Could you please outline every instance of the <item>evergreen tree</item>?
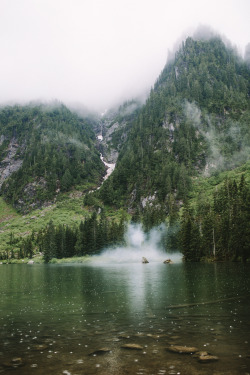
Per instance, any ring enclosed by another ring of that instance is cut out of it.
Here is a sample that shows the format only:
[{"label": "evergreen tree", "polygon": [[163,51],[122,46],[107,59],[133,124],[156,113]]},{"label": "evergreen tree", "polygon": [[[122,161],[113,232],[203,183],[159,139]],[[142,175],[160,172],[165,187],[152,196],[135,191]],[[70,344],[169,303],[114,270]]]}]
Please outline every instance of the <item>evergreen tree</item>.
[{"label": "evergreen tree", "polygon": [[50,221],[47,227],[46,233],[44,237],[42,246],[43,254],[43,258],[46,264],[47,263],[53,258],[56,257],[56,244],[55,233],[55,229],[54,225],[52,221]]}]

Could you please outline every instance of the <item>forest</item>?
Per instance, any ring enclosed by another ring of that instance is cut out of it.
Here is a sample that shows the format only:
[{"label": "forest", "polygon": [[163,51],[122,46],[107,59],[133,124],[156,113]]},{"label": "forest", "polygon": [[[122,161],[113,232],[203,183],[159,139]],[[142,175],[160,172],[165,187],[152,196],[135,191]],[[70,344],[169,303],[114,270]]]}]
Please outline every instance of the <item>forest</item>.
[{"label": "forest", "polygon": [[173,210],[173,206],[186,199],[192,183],[192,178],[202,173],[206,170],[208,174],[222,170],[233,169],[248,160],[250,141],[250,112],[249,108],[250,74],[247,64],[242,61],[233,50],[226,48],[222,41],[216,38],[209,41],[198,41],[188,38],[176,54],[174,61],[168,63],[160,75],[145,104],[140,111],[127,135],[127,140],[123,145],[120,151],[115,171],[105,183],[100,191],[100,197],[106,204],[140,206],[141,199],[155,194],[155,203],[164,206],[166,214]]},{"label": "forest", "polygon": [[[65,202],[73,195],[77,196],[79,208],[76,222],[72,225],[50,221],[42,228],[32,230],[22,239],[15,233],[9,232],[8,251],[0,249],[1,259],[32,257],[35,251],[42,253],[46,262],[58,258],[96,254],[106,247],[122,243],[127,221],[142,222],[146,232],[162,223],[178,228],[171,241],[180,249],[186,261],[219,260],[248,260],[250,256],[250,187],[250,169],[249,162],[250,140],[250,67],[232,48],[225,45],[219,37],[208,40],[198,40],[187,38],[175,55],[165,66],[143,105],[136,101],[129,101],[98,119],[94,116],[82,117],[71,111],[62,104],[50,107],[39,105],[5,107],[0,110],[1,137],[0,148],[0,168],[3,168],[12,147],[12,159],[20,162],[21,167],[2,181],[1,194],[6,203],[22,214],[29,215],[35,210]],[[114,150],[118,153],[116,168],[109,178],[103,182],[105,167],[100,158],[100,151],[105,154]],[[108,136],[106,145],[96,142],[101,129]],[[126,214],[122,219],[116,213],[122,209]],[[211,188],[207,189],[213,179],[219,180]],[[198,180],[204,191],[196,187]]]},{"label": "forest", "polygon": [[226,178],[222,186],[214,191],[212,202],[209,202],[204,195],[198,199],[196,209],[191,208],[188,201],[183,208],[183,213],[181,217],[181,223],[179,235],[180,237],[180,246],[186,261],[200,261],[203,257],[218,260],[229,260],[236,261],[240,259],[244,262],[250,258],[250,189],[245,180],[243,173],[241,179],[238,183],[234,180],[233,181]]},{"label": "forest", "polygon": [[53,201],[57,192],[64,192],[79,184],[95,184],[100,181],[105,171],[104,166],[100,159],[98,151],[95,146],[95,134],[93,130],[93,120],[81,118],[72,112],[63,105],[59,103],[55,106],[48,107],[43,105],[32,105],[24,107],[19,106],[3,108],[0,112],[1,133],[3,140],[0,149],[2,161],[7,156],[11,146],[16,148],[14,158],[16,160],[21,159],[21,167],[2,183],[1,193],[7,201],[23,213],[27,212],[31,209],[42,206],[47,201]]}]

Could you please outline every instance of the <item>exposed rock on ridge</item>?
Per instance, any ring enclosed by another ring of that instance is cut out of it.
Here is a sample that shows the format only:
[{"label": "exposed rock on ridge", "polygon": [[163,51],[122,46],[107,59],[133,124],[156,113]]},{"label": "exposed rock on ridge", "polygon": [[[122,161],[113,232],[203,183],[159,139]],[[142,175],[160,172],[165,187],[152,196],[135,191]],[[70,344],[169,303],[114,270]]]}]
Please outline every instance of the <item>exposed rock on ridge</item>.
[{"label": "exposed rock on ridge", "polygon": [[[19,147],[15,138],[12,138],[7,148],[7,154],[5,158],[0,162],[0,189],[5,179],[7,179],[13,173],[17,171],[21,168],[23,162],[20,158],[16,158],[17,151]],[[0,139],[0,144],[2,144],[5,139],[2,135]]]}]

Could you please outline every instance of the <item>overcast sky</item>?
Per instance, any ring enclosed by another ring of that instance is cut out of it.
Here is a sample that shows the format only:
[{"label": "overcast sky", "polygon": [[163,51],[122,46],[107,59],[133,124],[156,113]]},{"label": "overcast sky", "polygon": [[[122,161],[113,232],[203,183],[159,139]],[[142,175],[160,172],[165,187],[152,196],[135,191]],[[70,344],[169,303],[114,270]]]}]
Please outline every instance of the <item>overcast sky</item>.
[{"label": "overcast sky", "polygon": [[250,42],[250,0],[75,0],[0,0],[0,102],[27,100],[52,100],[57,99],[64,102],[72,101],[82,103],[89,107],[100,110],[122,100],[139,95],[150,88],[166,63],[168,52],[184,34],[189,33],[199,25],[208,25],[220,33],[224,34],[243,54],[246,44]]}]

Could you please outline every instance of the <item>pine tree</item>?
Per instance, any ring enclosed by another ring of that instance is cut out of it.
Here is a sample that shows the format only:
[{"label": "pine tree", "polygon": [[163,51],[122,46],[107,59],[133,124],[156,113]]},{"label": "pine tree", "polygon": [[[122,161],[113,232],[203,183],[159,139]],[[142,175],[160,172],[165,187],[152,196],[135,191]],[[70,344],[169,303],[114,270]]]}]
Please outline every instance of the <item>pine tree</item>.
[{"label": "pine tree", "polygon": [[47,263],[53,258],[56,257],[56,248],[55,233],[55,229],[54,225],[52,221],[50,221],[46,229],[42,245],[43,254],[43,258],[46,264]]}]

